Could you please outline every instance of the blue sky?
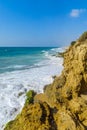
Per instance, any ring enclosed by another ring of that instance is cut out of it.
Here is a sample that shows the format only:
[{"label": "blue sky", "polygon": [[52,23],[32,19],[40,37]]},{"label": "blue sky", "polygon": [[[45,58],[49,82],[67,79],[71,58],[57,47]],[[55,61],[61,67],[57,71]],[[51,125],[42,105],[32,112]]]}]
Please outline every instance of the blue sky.
[{"label": "blue sky", "polygon": [[87,0],[0,0],[0,46],[64,46],[69,45],[71,41],[77,39],[83,32],[87,30]]}]

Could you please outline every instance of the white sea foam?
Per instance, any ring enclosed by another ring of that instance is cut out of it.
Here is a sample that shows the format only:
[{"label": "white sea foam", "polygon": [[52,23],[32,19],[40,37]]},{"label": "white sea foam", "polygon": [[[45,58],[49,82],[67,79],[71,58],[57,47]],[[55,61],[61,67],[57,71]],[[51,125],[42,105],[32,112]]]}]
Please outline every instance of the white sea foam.
[{"label": "white sea foam", "polygon": [[[28,69],[11,72],[7,72],[2,74],[0,74],[0,130],[3,130],[3,126],[10,120],[14,119],[14,118],[21,110],[24,104],[25,100],[25,95],[26,91],[30,90],[31,89],[35,90],[38,93],[43,92],[43,89],[44,85],[51,83],[53,81],[52,76],[60,74],[62,69],[63,69],[62,64],[62,59],[54,57],[48,54],[49,53],[44,51],[46,57],[47,55],[48,59],[37,64],[35,64],[39,66],[38,68],[37,66],[34,68]],[[57,51],[59,51],[58,49]]]}]

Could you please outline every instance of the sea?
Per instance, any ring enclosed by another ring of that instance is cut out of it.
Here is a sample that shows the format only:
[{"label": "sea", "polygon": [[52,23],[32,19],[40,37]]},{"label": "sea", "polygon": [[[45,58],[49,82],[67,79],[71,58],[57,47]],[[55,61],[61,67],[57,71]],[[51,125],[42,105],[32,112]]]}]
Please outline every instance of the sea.
[{"label": "sea", "polygon": [[53,82],[53,76],[57,75],[61,75],[60,74],[63,68],[62,63],[63,63],[63,59],[54,55],[59,52],[63,52],[64,50],[64,48],[46,47],[0,47],[0,130],[3,130],[7,122],[14,119],[21,110],[23,107],[26,97],[26,92],[30,90],[33,90],[37,92],[38,93],[42,93],[43,91],[44,86]]}]

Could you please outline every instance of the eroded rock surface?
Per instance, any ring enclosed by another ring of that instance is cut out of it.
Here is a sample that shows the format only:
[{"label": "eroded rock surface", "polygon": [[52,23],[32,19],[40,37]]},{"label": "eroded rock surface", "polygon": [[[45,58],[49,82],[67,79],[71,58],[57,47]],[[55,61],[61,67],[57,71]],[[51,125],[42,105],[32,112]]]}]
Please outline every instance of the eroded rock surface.
[{"label": "eroded rock surface", "polygon": [[59,77],[55,77],[54,82],[51,84],[44,87],[44,92],[45,93],[41,94],[34,95],[33,99],[32,101],[34,102],[25,104],[25,105],[21,113],[17,116],[15,120],[12,121],[7,124],[4,130],[87,130],[87,32],[86,32],[82,34],[82,35],[77,41],[70,45],[68,49],[63,53],[64,61],[64,69]]}]

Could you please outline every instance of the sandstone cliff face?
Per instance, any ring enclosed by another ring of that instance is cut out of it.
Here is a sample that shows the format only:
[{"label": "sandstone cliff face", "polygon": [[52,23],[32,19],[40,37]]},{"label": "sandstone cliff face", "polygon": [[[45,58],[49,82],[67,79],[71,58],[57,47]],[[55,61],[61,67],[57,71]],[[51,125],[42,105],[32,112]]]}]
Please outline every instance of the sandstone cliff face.
[{"label": "sandstone cliff face", "polygon": [[60,76],[55,78],[53,83],[44,87],[44,92],[45,93],[41,94],[34,95],[32,102],[26,103],[21,113],[17,116],[15,120],[12,121],[7,124],[4,130],[87,130],[87,32],[85,32],[74,44],[70,45],[70,46],[63,55],[64,57],[64,70],[63,70],[61,75]]}]

